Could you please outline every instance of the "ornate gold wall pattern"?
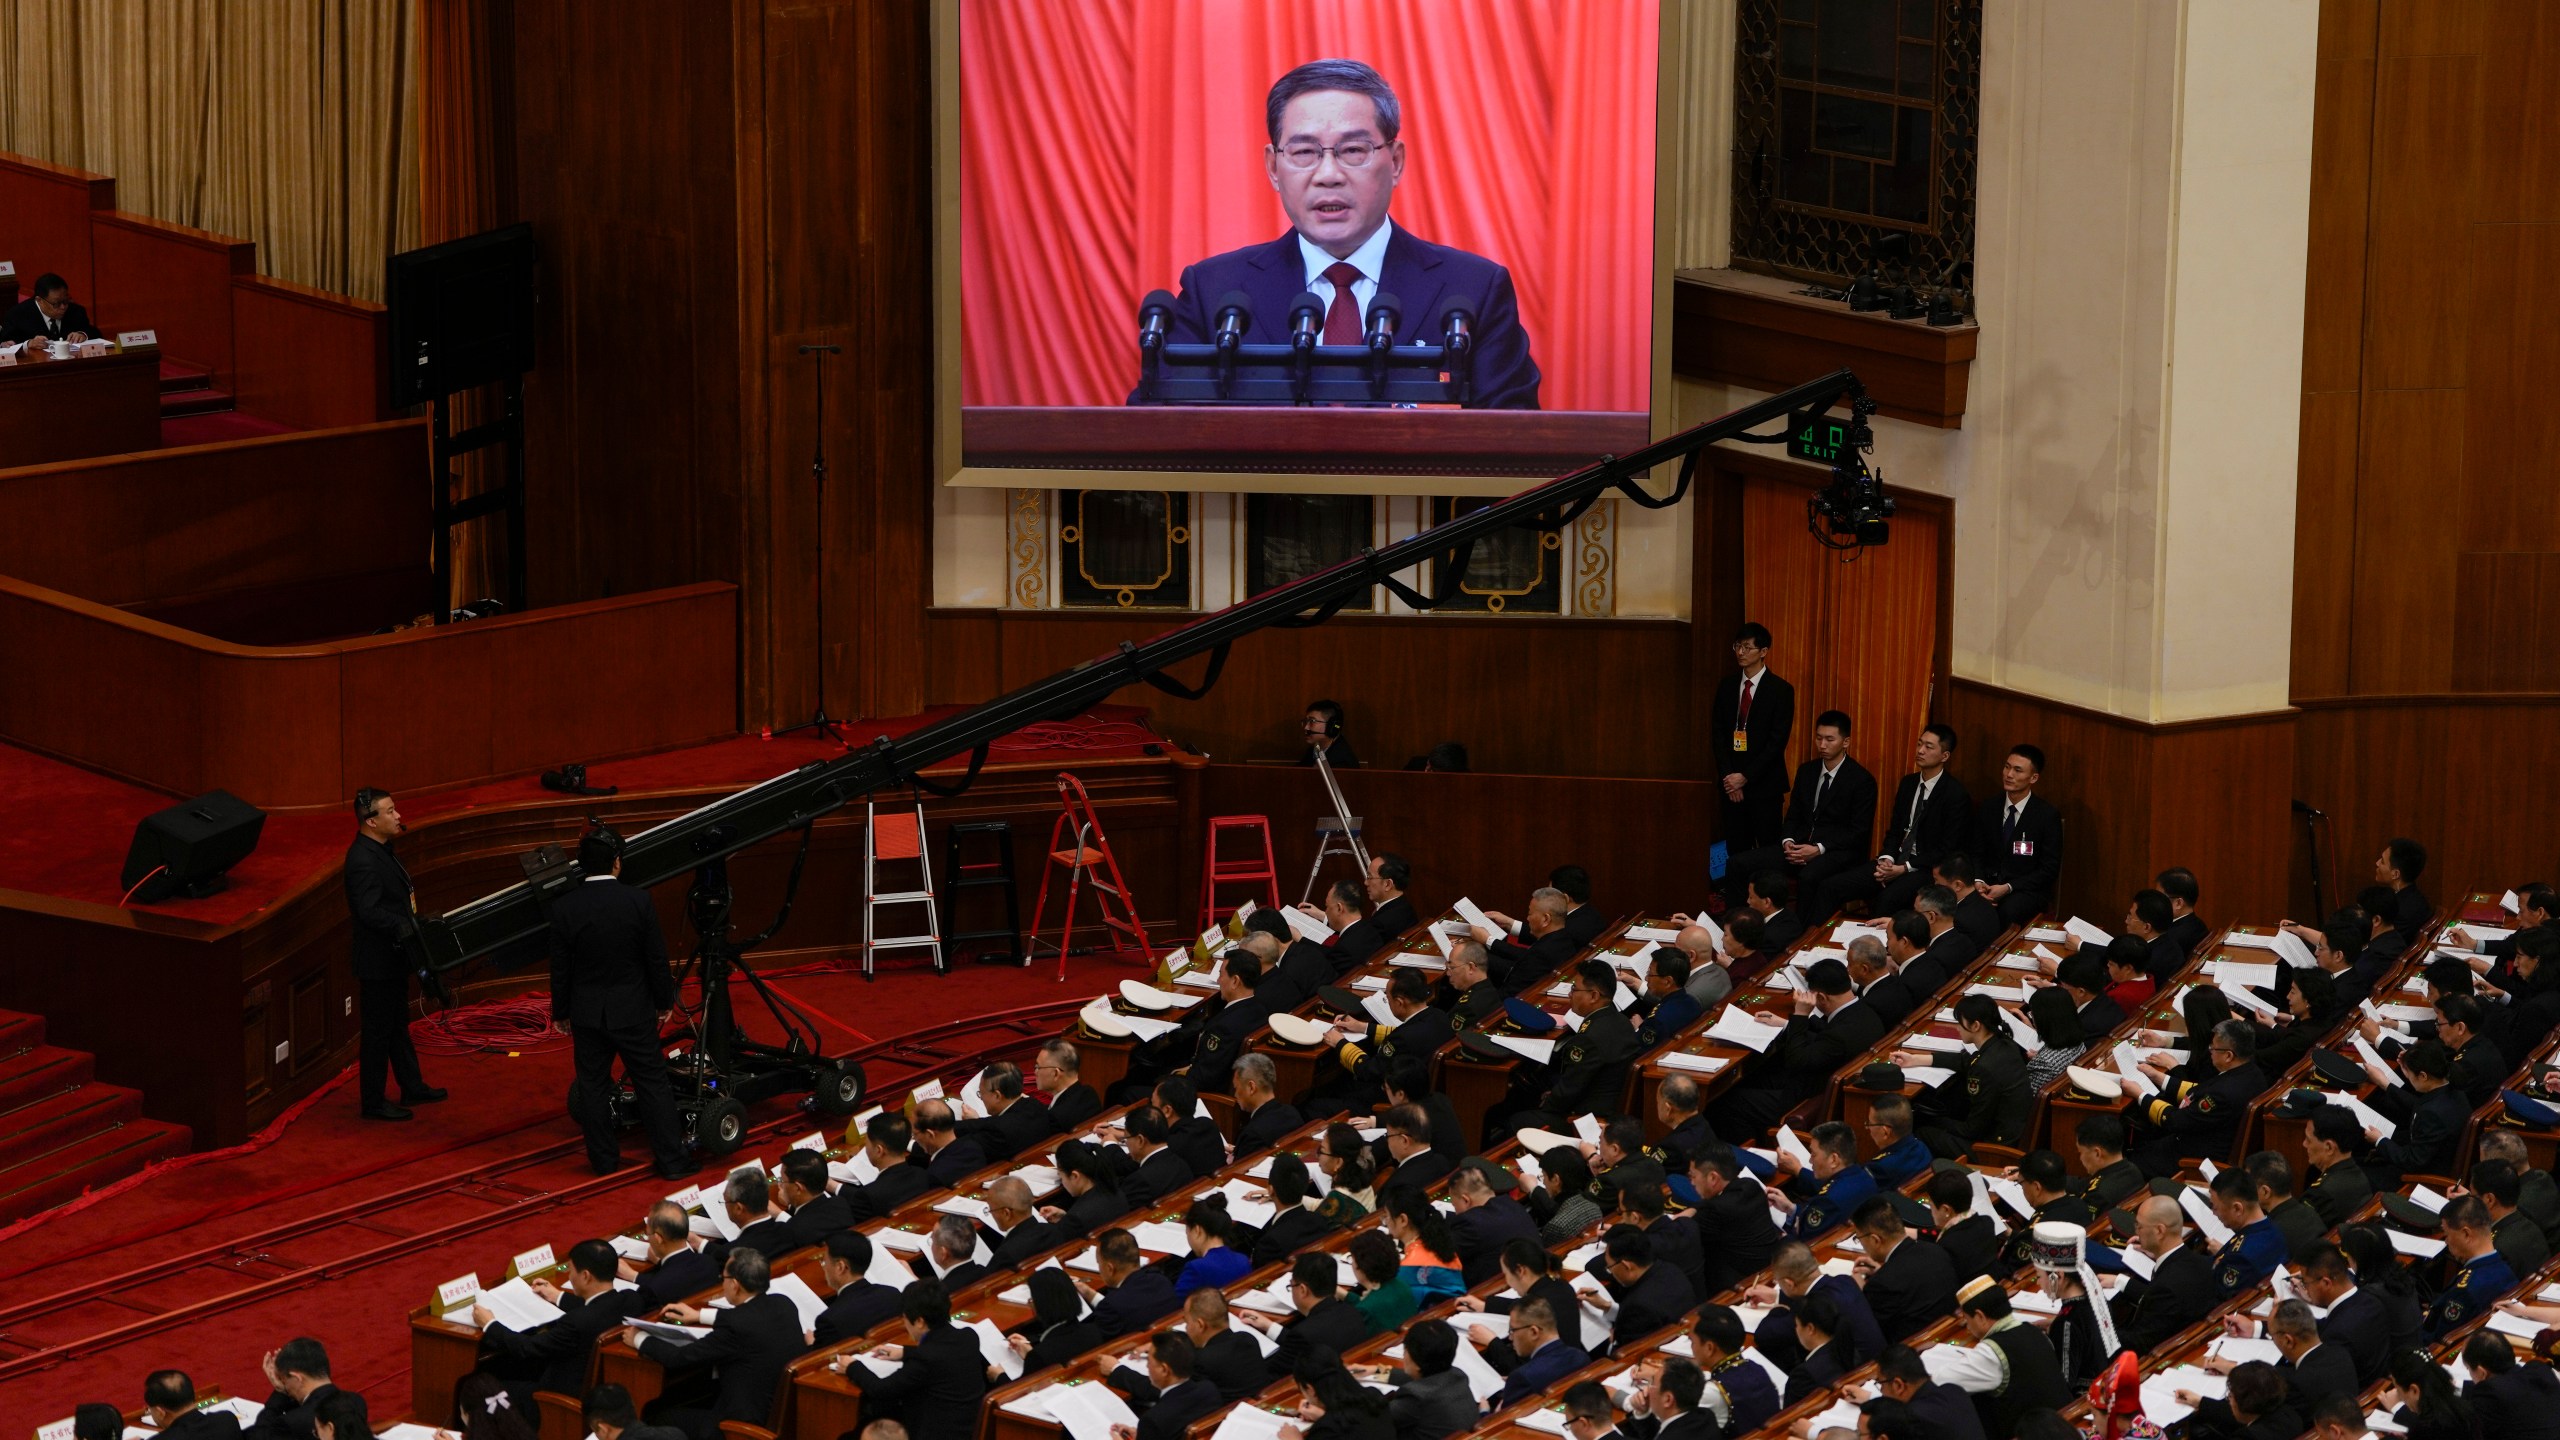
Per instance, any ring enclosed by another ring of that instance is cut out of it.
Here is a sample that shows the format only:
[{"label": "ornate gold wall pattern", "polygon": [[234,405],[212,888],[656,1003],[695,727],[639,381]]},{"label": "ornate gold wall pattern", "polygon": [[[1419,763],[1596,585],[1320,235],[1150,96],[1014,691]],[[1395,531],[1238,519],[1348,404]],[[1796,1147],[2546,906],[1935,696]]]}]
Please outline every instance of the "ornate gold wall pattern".
[{"label": "ornate gold wall pattern", "polygon": [[1010,602],[1015,608],[1042,609],[1048,604],[1048,560],[1050,536],[1047,518],[1047,491],[1036,489],[1014,489],[1009,492],[1007,540]]},{"label": "ornate gold wall pattern", "polygon": [[1604,499],[1592,505],[1575,523],[1572,530],[1575,568],[1574,615],[1585,617],[1605,617],[1615,614],[1614,544],[1617,501]]}]

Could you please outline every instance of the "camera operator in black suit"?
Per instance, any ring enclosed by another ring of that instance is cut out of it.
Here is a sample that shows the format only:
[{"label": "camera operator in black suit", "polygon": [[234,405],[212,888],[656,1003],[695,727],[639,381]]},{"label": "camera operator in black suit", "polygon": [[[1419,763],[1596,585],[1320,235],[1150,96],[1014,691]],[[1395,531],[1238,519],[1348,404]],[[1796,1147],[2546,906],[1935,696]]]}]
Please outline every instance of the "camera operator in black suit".
[{"label": "camera operator in black suit", "polygon": [[660,1041],[660,1030],[675,1007],[676,990],[663,934],[647,891],[620,882],[623,838],[601,826],[580,840],[579,862],[584,878],[548,906],[553,940],[551,1003],[553,1028],[572,1037],[576,1077],[573,1088],[582,1097],[572,1110],[584,1133],[590,1167],[600,1176],[621,1168],[620,1145],[608,1104],[616,1055],[634,1088],[637,1112],[659,1176],[679,1180],[691,1174]]},{"label": "camera operator in black suit", "polygon": [[1777,842],[1789,783],[1785,753],[1792,729],[1795,696],[1791,685],[1767,668],[1772,639],[1768,630],[1757,622],[1746,622],[1735,635],[1732,649],[1740,670],[1720,682],[1714,697],[1708,742],[1724,793],[1720,834],[1732,855]]},{"label": "camera operator in black suit", "polygon": [[[401,947],[417,926],[413,884],[406,870],[388,846],[406,828],[389,792],[368,786],[355,793],[354,810],[360,828],[344,859],[344,884],[353,924],[351,966],[359,988],[360,1044],[359,1077],[361,1115],[369,1119],[404,1121],[413,1117],[409,1107],[446,1100],[448,1091],[425,1084],[408,1030],[411,962]],[[396,1074],[401,1088],[401,1103],[390,1103],[385,1092],[386,1074]]]}]

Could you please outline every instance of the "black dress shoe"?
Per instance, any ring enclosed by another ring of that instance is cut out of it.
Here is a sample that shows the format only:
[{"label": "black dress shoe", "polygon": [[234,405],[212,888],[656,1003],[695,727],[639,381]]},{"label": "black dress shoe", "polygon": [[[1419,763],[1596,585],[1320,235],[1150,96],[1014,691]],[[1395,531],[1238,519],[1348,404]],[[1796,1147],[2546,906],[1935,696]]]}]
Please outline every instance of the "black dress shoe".
[{"label": "black dress shoe", "polygon": [[447,1099],[450,1093],[444,1088],[429,1087],[420,1090],[405,1092],[402,1097],[402,1103],[409,1106],[418,1106],[436,1103]]},{"label": "black dress shoe", "polygon": [[406,1121],[413,1118],[413,1112],[403,1106],[387,1103],[365,1108],[361,1112],[363,1118],[387,1121]]}]

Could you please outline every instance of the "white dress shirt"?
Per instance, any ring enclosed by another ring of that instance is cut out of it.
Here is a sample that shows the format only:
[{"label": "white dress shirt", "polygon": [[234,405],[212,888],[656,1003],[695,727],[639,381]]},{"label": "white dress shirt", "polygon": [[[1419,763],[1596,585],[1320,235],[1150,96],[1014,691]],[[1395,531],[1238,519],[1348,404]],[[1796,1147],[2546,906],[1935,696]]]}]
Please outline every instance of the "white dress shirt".
[{"label": "white dress shirt", "polygon": [[[1378,229],[1350,255],[1341,259],[1361,271],[1361,278],[1352,285],[1352,296],[1359,309],[1365,334],[1367,310],[1379,292],[1384,255],[1394,230],[1392,220],[1383,220]],[[1305,269],[1305,287],[1329,310],[1334,297],[1334,285],[1323,276],[1325,271],[1338,261],[1300,233],[1297,238]]]}]

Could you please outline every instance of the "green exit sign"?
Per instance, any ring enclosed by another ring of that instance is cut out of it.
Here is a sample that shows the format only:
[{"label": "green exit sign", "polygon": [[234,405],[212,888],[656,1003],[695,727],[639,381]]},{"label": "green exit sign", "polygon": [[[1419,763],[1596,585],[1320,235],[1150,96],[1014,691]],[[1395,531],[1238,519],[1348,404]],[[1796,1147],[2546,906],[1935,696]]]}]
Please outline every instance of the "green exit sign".
[{"label": "green exit sign", "polygon": [[1826,465],[1839,464],[1850,451],[1848,421],[1817,417],[1792,435],[1789,444],[1789,452],[1793,457]]}]

